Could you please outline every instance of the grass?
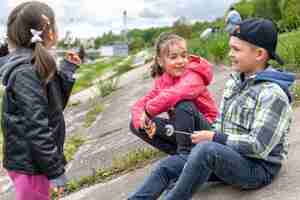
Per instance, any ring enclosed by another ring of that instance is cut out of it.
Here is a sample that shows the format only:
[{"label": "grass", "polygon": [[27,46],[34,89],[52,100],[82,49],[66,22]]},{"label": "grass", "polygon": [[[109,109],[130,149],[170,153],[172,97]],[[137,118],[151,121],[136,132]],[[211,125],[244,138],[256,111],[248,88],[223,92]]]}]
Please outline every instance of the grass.
[{"label": "grass", "polygon": [[100,113],[104,111],[104,106],[100,103],[95,101],[93,104],[93,105],[89,112],[86,114],[84,126],[85,127],[87,128],[91,126],[96,119],[99,114]]},{"label": "grass", "polygon": [[144,166],[155,159],[161,158],[164,154],[159,151],[147,148],[143,148],[141,149],[135,150],[122,157],[116,158],[113,162],[111,167],[106,169],[99,169],[95,171],[93,175],[85,177],[83,177],[78,180],[72,180],[68,182],[66,189],[66,194],[70,194],[70,193],[78,191],[81,189],[100,183],[106,182],[116,177],[129,172],[133,170]]},{"label": "grass", "polygon": [[74,94],[83,90],[93,85],[93,81],[103,74],[105,72],[110,68],[113,68],[118,63],[122,61],[122,58],[113,58],[112,60],[108,61],[103,61],[97,62],[94,64],[85,64],[81,65],[77,72],[78,75],[79,73],[79,78],[77,78],[74,86],[72,92],[72,94]]},{"label": "grass", "polygon": [[227,33],[223,32],[219,32],[212,35],[207,39],[205,40],[198,38],[194,38],[188,41],[188,44],[189,52],[193,54],[199,55],[211,61],[213,61],[217,63],[227,62],[228,58],[229,46],[228,41],[229,43],[229,37]]},{"label": "grass", "polygon": [[70,101],[68,102],[67,107],[75,107],[81,104],[82,103],[78,100],[79,101],[75,101],[71,103]]},{"label": "grass", "polygon": [[101,97],[105,97],[112,93],[114,91],[118,89],[119,79],[119,77],[115,77],[117,78],[112,78],[104,80],[100,80],[97,82],[97,86],[99,90],[100,95]]},{"label": "grass", "polygon": [[74,135],[74,136],[67,138],[65,143],[64,146],[64,153],[67,160],[67,161],[71,161],[74,157],[75,154],[81,145],[84,144],[85,140],[86,139],[82,137],[84,136],[76,135]]},{"label": "grass", "polygon": [[295,84],[295,86],[294,84],[292,88],[293,100],[294,100],[293,103],[293,107],[297,107],[300,106],[300,84]]},{"label": "grass", "polygon": [[131,70],[132,68],[133,60],[133,56],[130,56],[129,58],[122,63],[116,66],[116,68],[115,66],[113,70],[115,71],[114,77],[119,76]]}]

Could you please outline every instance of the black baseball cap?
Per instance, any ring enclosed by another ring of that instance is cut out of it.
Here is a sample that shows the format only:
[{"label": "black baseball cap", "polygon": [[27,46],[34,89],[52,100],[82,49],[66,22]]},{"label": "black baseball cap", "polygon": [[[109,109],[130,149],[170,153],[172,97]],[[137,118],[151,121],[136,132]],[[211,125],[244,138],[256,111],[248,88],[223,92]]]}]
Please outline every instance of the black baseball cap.
[{"label": "black baseball cap", "polygon": [[243,21],[238,24],[231,34],[231,36],[234,36],[262,48],[266,49],[271,59],[277,61],[280,65],[284,65],[284,61],[276,54],[276,50],[278,38],[278,33],[276,28],[272,22],[272,21],[266,19],[258,18],[251,18]]}]

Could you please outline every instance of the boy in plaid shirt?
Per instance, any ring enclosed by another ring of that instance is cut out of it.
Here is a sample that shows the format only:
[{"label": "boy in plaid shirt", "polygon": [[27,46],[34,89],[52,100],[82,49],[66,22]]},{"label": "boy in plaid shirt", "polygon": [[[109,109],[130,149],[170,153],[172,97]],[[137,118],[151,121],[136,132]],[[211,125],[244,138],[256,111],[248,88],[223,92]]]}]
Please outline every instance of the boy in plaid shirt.
[{"label": "boy in plaid shirt", "polygon": [[[291,100],[289,89],[296,77],[292,74],[278,71],[272,68],[268,62],[271,58],[280,64],[284,63],[275,52],[277,44],[277,32],[271,21],[263,19],[249,19],[242,22],[231,34],[229,55],[231,59],[234,72],[226,84],[220,110],[220,115],[212,130],[194,132],[191,137],[192,142],[197,145],[193,148],[189,156],[175,162],[165,162],[165,167],[161,164],[154,171],[153,176],[148,178],[148,181],[154,183],[151,190],[161,191],[159,187],[178,179],[175,185],[166,195],[165,200],[184,200],[191,199],[193,190],[208,181],[219,181],[236,186],[243,189],[252,189],[259,188],[271,183],[280,170],[282,161],[286,158],[288,149],[287,138],[291,123],[292,111],[290,104]],[[142,199],[155,199],[155,195],[151,196],[145,193]]]}]

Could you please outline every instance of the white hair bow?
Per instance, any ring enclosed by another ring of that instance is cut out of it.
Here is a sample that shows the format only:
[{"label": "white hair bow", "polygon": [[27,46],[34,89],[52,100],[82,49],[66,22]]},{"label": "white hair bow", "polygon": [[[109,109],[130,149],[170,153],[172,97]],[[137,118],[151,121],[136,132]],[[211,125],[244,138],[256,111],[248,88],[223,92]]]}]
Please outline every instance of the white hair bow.
[{"label": "white hair bow", "polygon": [[41,37],[39,36],[41,35],[43,31],[38,31],[34,29],[30,29],[30,31],[33,36],[31,39],[31,43],[43,42],[41,41],[43,41]]}]

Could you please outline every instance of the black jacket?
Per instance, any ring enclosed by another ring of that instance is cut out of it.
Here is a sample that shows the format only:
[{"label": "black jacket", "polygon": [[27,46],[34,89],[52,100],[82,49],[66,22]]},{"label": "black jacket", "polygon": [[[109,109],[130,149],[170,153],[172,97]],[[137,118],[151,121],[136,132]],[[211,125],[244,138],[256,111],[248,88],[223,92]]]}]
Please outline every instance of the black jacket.
[{"label": "black jacket", "polygon": [[48,83],[46,87],[43,87],[41,80],[34,67],[30,62],[32,51],[27,49],[18,49],[10,55],[8,61],[3,67],[4,71],[2,77],[5,88],[2,105],[2,118],[1,120],[4,138],[4,156],[3,165],[6,169],[28,174],[45,174],[49,179],[53,179],[64,173],[64,167],[66,163],[63,151],[63,146],[65,138],[65,123],[63,113],[72,89],[74,82],[72,75],[75,72],[76,66],[65,61],[63,66],[58,71],[53,80]]},{"label": "black jacket", "polygon": [[6,56],[0,57],[0,76],[1,74],[1,69],[3,65],[4,67],[4,63],[5,65],[8,59],[8,55]]}]

